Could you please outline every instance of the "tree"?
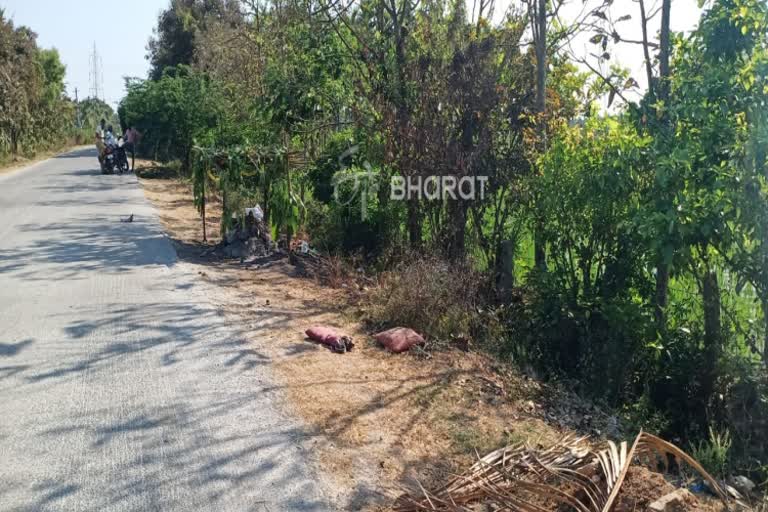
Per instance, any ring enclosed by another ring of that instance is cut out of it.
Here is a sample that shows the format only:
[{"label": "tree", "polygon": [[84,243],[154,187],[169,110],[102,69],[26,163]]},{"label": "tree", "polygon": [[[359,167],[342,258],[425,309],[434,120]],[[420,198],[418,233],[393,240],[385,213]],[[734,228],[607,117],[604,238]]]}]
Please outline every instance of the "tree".
[{"label": "tree", "polygon": [[[652,133],[656,140],[654,180],[647,203],[653,210],[647,213],[641,227],[656,241],[649,244],[656,255],[661,255],[663,264],[677,269],[678,275],[687,274],[693,277],[700,293],[703,317],[703,360],[698,397],[705,405],[710,405],[716,388],[719,362],[727,346],[722,323],[721,269],[728,264],[731,271],[740,271],[733,261],[738,219],[744,219],[736,205],[741,202],[728,191],[742,190],[745,179],[742,162],[736,156],[748,138],[749,126],[745,121],[755,107],[754,96],[744,85],[756,79],[751,64],[756,51],[761,54],[760,38],[755,35],[766,26],[765,7],[748,0],[742,3],[717,2],[704,13],[699,28],[688,38],[678,38],[672,60],[675,71],[660,88],[660,98],[655,104],[660,122]],[[660,288],[658,272],[663,272],[657,264],[656,307],[664,305],[660,300],[666,297],[669,280]]]},{"label": "tree", "polygon": [[[544,131],[544,117],[546,110],[546,88],[547,66],[547,0],[529,0],[529,7],[536,59],[536,111],[540,119],[539,143],[543,144],[546,135]],[[534,227],[534,239],[535,265],[541,269],[546,269],[546,250],[539,233],[540,229],[538,222]]]},{"label": "tree", "polygon": [[36,65],[36,35],[25,27],[15,28],[12,22],[6,19],[4,13],[0,11],[0,129],[4,143],[12,154],[17,154],[24,138],[29,132],[32,126],[34,106],[42,84],[42,78],[39,69]]},{"label": "tree", "polygon": [[127,83],[128,93],[121,102],[118,111],[122,124],[126,126],[135,126],[143,135],[143,146],[151,151],[154,158],[180,158],[185,174],[191,167],[192,149],[197,138],[203,138],[218,126],[221,119],[224,102],[219,88],[204,75],[196,72],[187,66],[182,65],[172,68],[166,68],[160,80],[132,80]]},{"label": "tree", "polygon": [[227,18],[240,10],[236,0],[171,0],[170,6],[161,13],[158,18],[158,23],[147,45],[147,58],[150,62],[150,78],[157,80],[161,78],[165,68],[180,65],[191,65],[195,58],[195,40],[197,32],[205,29],[206,24],[211,20]]},{"label": "tree", "polygon": [[15,155],[22,151],[32,153],[38,149],[59,144],[74,130],[74,107],[63,95],[65,70],[55,49],[41,49],[37,46],[35,34],[26,27],[15,27],[0,9],[0,154],[10,153]]},{"label": "tree", "polygon": [[81,119],[83,130],[87,130],[87,136],[92,137],[95,130],[101,119],[105,119],[107,124],[111,124],[116,127],[120,124],[120,120],[111,106],[100,99],[96,98],[85,98],[79,102],[80,119]]}]

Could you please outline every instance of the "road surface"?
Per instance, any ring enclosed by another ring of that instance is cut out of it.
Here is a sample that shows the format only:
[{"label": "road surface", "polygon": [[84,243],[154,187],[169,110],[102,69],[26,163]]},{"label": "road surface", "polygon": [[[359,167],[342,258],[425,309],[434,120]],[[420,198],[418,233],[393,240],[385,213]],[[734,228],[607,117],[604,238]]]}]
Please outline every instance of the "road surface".
[{"label": "road surface", "polygon": [[[97,169],[94,150],[75,151],[0,178],[0,511],[254,511],[329,510],[309,463],[301,426],[281,412],[278,395],[261,389],[272,386],[268,358],[238,337],[237,331],[206,301],[203,282],[176,255],[133,176],[102,176]],[[133,213],[133,223],[119,221]]]}]

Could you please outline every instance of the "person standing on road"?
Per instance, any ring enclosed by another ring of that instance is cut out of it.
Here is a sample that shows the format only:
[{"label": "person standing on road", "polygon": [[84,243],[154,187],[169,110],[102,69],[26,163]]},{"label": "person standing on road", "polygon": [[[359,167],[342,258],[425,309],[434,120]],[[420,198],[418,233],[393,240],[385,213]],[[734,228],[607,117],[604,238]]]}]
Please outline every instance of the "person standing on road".
[{"label": "person standing on road", "polygon": [[131,170],[135,173],[135,146],[138,140],[139,133],[134,126],[130,126],[124,133],[125,143],[125,147],[126,151],[130,151],[131,157]]},{"label": "person standing on road", "polygon": [[105,137],[106,133],[106,120],[102,118],[100,122],[97,126],[96,131],[100,136],[101,140]]},{"label": "person standing on road", "polygon": [[103,164],[103,158],[105,149],[105,145],[102,134],[98,129],[95,133],[95,144],[98,151],[98,159],[101,167]]}]

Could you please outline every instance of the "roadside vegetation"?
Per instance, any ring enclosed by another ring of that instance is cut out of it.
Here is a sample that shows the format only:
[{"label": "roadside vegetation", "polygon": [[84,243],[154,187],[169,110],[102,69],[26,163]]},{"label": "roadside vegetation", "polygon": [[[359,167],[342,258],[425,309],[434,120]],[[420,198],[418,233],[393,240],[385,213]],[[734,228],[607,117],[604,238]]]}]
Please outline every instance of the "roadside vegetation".
[{"label": "roadside vegetation", "polygon": [[105,118],[117,125],[118,121],[112,108],[101,100],[92,98],[76,103],[65,95],[65,67],[61,62],[57,50],[40,48],[37,44],[35,33],[25,26],[15,26],[0,7],[0,165],[21,158],[30,158],[41,152],[58,150],[68,146],[93,142],[95,128],[100,119]]},{"label": "roadside vegetation", "polygon": [[[406,324],[424,334],[436,348],[460,339],[539,378],[561,382],[619,415],[628,432],[643,428],[692,448],[714,474],[746,472],[763,482],[768,475],[768,166],[768,8],[761,0],[711,0],[704,2],[697,28],[688,34],[670,32],[669,0],[663,0],[657,12],[643,2],[589,2],[580,16],[564,25],[557,1],[514,2],[501,22],[491,22],[490,4],[481,1],[470,15],[463,1],[364,0],[347,3],[296,0],[255,2],[171,0],[149,45],[150,78],[128,81],[128,93],[118,110],[123,126],[134,125],[143,135],[138,150],[154,160],[176,161],[202,216],[212,195],[219,199],[224,232],[245,209],[259,203],[274,234],[289,243],[298,237],[323,253],[356,260],[379,284],[366,295],[365,318],[380,328]],[[413,179],[430,176],[488,176],[486,196],[469,200],[391,199],[389,184],[393,175]],[[611,55],[618,45],[639,44],[646,58],[644,87]],[[569,50],[573,37],[585,37],[593,51],[581,56]],[[622,33],[629,24],[640,24],[642,41],[626,42]]]}]

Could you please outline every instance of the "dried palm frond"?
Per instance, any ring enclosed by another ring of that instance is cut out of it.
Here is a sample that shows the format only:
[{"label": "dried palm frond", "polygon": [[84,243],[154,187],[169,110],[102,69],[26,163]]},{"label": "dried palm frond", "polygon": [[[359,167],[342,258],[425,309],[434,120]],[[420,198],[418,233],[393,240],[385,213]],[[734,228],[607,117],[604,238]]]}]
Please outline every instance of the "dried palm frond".
[{"label": "dried palm frond", "polygon": [[729,498],[716,480],[692,457],[673,444],[655,436],[647,433],[641,433],[641,441],[640,452],[645,455],[650,455],[654,453],[660,456],[662,463],[666,466],[666,460],[667,456],[672,456],[678,461],[684,461],[701,475],[703,479],[707,481],[713,491],[726,503]]},{"label": "dried palm frond", "polygon": [[674,445],[648,433],[640,432],[629,447],[627,442],[615,443],[609,440],[605,449],[591,450],[583,437],[566,436],[547,449],[539,449],[519,444],[501,448],[481,458],[465,473],[450,480],[443,486],[431,492],[419,484],[420,492],[402,495],[393,506],[396,512],[439,511],[463,512],[472,510],[471,506],[479,504],[494,505],[497,510],[529,512],[547,512],[563,505],[579,512],[609,512],[616,501],[628,471],[635,459],[660,456],[665,463],[668,455],[685,462],[705,478],[722,500],[727,503],[727,497],[715,480],[692,458]]}]

